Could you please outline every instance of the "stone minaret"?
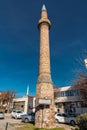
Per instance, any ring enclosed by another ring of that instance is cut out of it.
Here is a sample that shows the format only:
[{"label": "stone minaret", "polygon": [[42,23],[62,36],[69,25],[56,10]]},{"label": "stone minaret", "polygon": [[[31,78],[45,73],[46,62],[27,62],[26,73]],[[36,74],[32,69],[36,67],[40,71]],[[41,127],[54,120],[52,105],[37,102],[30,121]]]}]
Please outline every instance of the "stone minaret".
[{"label": "stone minaret", "polygon": [[53,128],[54,126],[54,95],[53,86],[51,78],[50,67],[50,59],[49,42],[49,31],[51,24],[49,20],[47,15],[47,11],[45,5],[43,5],[41,13],[41,18],[38,23],[38,27],[40,31],[40,51],[39,68],[39,72],[37,84],[36,97],[36,112],[35,121],[35,125],[40,128]]}]

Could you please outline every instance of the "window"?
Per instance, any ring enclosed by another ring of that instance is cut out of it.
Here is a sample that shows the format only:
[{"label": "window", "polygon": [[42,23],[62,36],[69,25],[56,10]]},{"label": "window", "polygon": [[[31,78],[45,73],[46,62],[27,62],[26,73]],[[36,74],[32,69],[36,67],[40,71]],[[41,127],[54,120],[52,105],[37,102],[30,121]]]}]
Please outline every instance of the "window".
[{"label": "window", "polygon": [[81,106],[81,102],[77,102],[76,104],[77,108],[80,108]]},{"label": "window", "polygon": [[82,107],[87,107],[87,102],[81,102]]},{"label": "window", "polygon": [[74,96],[73,90],[70,90],[69,92],[69,96]]},{"label": "window", "polygon": [[57,114],[57,116],[63,116],[61,114]]},{"label": "window", "polygon": [[58,103],[58,107],[56,108],[61,108],[62,107],[62,103]]},{"label": "window", "polygon": [[63,117],[67,117],[67,115],[63,113],[62,115]]},{"label": "window", "polygon": [[69,96],[69,91],[66,91],[65,94],[67,96]]},{"label": "window", "polygon": [[63,97],[65,96],[65,92],[63,91],[60,93],[62,98]]}]

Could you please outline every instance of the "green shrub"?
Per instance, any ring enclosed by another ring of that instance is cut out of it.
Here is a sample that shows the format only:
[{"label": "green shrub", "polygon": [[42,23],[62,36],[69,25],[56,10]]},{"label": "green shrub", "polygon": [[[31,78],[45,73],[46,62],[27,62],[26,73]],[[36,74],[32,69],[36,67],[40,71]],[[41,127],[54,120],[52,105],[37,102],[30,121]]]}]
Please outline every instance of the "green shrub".
[{"label": "green shrub", "polygon": [[75,128],[75,130],[79,130],[79,128]]},{"label": "green shrub", "polygon": [[76,118],[76,122],[80,130],[87,130],[87,113],[83,114],[82,114]]}]

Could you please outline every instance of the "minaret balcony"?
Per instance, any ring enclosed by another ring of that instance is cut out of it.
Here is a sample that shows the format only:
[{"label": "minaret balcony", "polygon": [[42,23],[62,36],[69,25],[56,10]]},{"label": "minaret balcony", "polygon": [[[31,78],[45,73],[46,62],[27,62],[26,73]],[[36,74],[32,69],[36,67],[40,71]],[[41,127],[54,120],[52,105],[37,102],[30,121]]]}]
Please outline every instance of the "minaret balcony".
[{"label": "minaret balcony", "polygon": [[48,25],[50,29],[51,24],[50,20],[46,18],[41,18],[38,23],[38,27],[40,27],[40,25],[44,24],[48,24]]}]

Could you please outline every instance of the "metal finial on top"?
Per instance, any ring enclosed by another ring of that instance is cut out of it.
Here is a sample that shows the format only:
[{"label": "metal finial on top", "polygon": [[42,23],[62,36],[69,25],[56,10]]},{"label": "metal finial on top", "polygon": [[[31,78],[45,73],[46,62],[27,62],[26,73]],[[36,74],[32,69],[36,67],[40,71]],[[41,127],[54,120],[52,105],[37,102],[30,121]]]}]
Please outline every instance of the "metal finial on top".
[{"label": "metal finial on top", "polygon": [[45,4],[43,4],[42,8],[42,12],[44,10],[46,10],[46,8]]}]

